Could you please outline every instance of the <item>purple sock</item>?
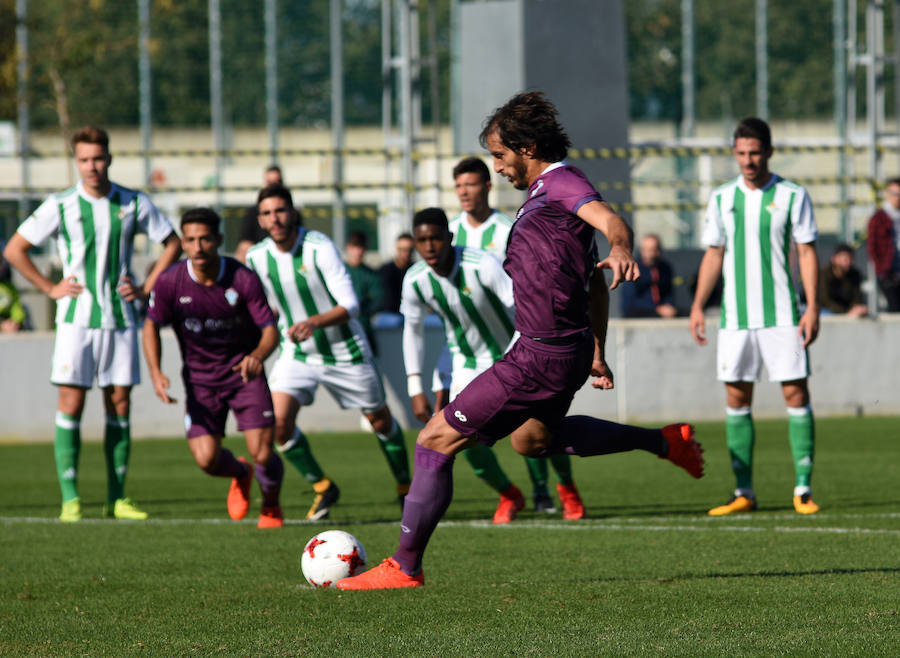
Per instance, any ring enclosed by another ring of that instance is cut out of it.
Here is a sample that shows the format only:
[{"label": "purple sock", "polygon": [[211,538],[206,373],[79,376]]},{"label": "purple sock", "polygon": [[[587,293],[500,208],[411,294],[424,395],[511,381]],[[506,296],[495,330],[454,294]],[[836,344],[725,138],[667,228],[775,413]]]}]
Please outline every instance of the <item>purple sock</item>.
[{"label": "purple sock", "polygon": [[209,474],[218,477],[239,478],[246,476],[247,472],[247,467],[235,458],[233,454],[228,449],[220,448],[217,462],[211,470],[205,471]]},{"label": "purple sock", "polygon": [[280,488],[282,483],[284,472],[284,468],[283,463],[279,456],[273,451],[267,463],[263,465],[259,463],[255,463],[255,474],[261,490],[263,498],[262,506],[266,507],[275,507],[279,505]]},{"label": "purple sock", "polygon": [[415,448],[413,476],[409,491],[405,498],[401,526],[401,534],[398,548],[393,557],[400,565],[403,571],[409,575],[416,575],[421,569],[422,557],[431,535],[451,502],[453,492],[452,469],[455,456],[448,456],[417,444]]},{"label": "purple sock", "polygon": [[635,449],[642,449],[657,455],[666,454],[669,446],[658,429],[650,429],[616,423],[582,415],[565,416],[555,436],[553,444],[535,457],[542,457],[563,453],[584,457],[629,451]]}]

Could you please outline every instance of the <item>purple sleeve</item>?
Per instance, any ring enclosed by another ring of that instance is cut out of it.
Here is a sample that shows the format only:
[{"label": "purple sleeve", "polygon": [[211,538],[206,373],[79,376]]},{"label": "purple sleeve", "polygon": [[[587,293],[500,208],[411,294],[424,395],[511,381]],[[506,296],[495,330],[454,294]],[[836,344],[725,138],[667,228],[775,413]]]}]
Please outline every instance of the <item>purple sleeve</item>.
[{"label": "purple sleeve", "polygon": [[171,324],[173,318],[174,282],[175,281],[174,270],[170,268],[161,274],[157,280],[151,293],[148,305],[148,317],[158,325],[163,326]]},{"label": "purple sleeve", "polygon": [[548,188],[548,197],[553,201],[559,203],[569,212],[576,215],[579,208],[590,201],[602,201],[603,197],[597,192],[581,171],[573,168],[567,168],[560,171],[556,180]]},{"label": "purple sleeve", "polygon": [[275,318],[271,309],[268,304],[262,284],[258,276],[254,271],[245,268],[243,279],[244,296],[249,314],[258,328],[263,328],[275,324]]}]

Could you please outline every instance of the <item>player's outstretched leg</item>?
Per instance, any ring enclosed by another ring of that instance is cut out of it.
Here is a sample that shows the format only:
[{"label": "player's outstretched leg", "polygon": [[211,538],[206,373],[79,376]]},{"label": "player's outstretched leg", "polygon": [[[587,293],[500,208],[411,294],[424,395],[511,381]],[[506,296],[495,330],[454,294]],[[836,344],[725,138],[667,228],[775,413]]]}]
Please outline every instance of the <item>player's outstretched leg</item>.
[{"label": "player's outstretched leg", "polygon": [[476,476],[493,489],[498,492],[500,499],[492,520],[493,524],[506,524],[514,520],[518,512],[524,508],[525,501],[522,492],[511,482],[499,463],[495,454],[491,448],[482,444],[475,444],[466,449],[463,453],[473,470]]},{"label": "player's outstretched leg", "polygon": [[357,576],[340,580],[336,585],[339,589],[348,590],[388,589],[423,586],[425,581],[421,566],[422,557],[430,537],[450,503],[453,491],[452,470],[455,458],[417,444],[415,449],[413,478],[403,511],[399,546],[393,557],[386,559],[378,566]]},{"label": "player's outstretched leg", "polygon": [[272,452],[266,464],[254,463],[254,469],[256,478],[262,494],[262,506],[257,526],[260,529],[270,529],[284,527],[284,518],[279,499],[284,473],[284,466],[282,461],[276,453]]},{"label": "player's outstretched leg", "polygon": [[77,485],[77,473],[81,443],[80,428],[80,419],[57,410],[54,444],[54,452],[58,478],[62,497],[62,506],[59,518],[64,522],[76,522],[82,520],[82,514]]},{"label": "player's outstretched leg", "polygon": [[673,424],[660,429],[650,429],[616,423],[587,416],[575,415],[565,417],[554,437],[552,445],[535,456],[547,456],[564,453],[583,457],[617,453],[640,449],[650,452],[670,461],[684,469],[695,478],[702,478],[704,461],[700,444],[695,441],[693,428],[686,424]]}]

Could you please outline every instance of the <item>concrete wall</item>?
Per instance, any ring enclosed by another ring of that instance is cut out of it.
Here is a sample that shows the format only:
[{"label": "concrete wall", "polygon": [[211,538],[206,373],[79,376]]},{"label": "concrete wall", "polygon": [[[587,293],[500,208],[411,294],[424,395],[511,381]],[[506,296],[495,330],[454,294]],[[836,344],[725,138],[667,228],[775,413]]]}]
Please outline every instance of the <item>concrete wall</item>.
[{"label": "concrete wall", "polygon": [[[724,412],[724,389],[715,379],[715,317],[708,321],[710,345],[700,348],[690,337],[686,320],[612,320],[607,343],[608,358],[616,378],[616,390],[602,393],[587,386],[576,396],[571,412],[636,423],[659,424],[676,420],[693,421],[722,419]],[[810,383],[814,408],[817,416],[863,415],[900,415],[897,366],[900,362],[900,316],[882,315],[877,321],[830,317],[823,318],[821,335],[811,348],[812,376]],[[0,336],[0,440],[42,441],[52,439],[57,391],[48,381],[54,334],[37,332]],[[180,381],[180,361],[174,335],[165,332],[163,347],[163,370],[172,379],[177,405],[165,406],[156,399],[147,381],[134,390],[132,420],[134,437],[181,436],[183,425],[183,393]],[[399,328],[379,332],[380,365],[386,381],[389,403],[406,427],[420,426],[412,417],[406,400]],[[327,393],[320,390],[314,405],[301,411],[300,426],[309,431],[333,430],[350,431],[360,429],[360,415],[355,411],[341,411]],[[779,385],[768,383],[766,375],[757,389],[754,410],[756,417],[782,417],[785,413]],[[99,392],[90,393],[82,427],[86,441],[102,437],[103,412]],[[431,328],[428,334],[429,361],[433,362],[441,345],[441,329]]]}]

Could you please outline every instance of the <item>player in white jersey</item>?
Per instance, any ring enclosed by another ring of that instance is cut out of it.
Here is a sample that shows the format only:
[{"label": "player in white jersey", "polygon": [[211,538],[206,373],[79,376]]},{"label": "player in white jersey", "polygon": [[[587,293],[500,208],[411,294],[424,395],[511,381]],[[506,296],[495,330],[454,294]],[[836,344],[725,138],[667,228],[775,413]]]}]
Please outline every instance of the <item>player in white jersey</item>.
[{"label": "player in white jersey", "polygon": [[[476,157],[468,157],[458,161],[453,170],[455,190],[463,211],[448,223],[454,245],[480,248],[496,256],[501,262],[505,259],[508,240],[514,220],[491,207],[488,198],[491,187],[490,171],[484,161]],[[563,517],[569,520],[576,520],[584,517],[586,513],[582,500],[573,480],[570,455],[559,454],[546,458],[524,457],[533,489],[532,496],[535,510],[554,514],[556,509],[548,490],[548,461],[553,465],[557,478],[557,490],[563,509]],[[443,354],[437,366],[445,387],[449,378],[442,366],[448,360]],[[447,402],[445,392],[435,390],[437,408],[442,408]],[[440,385],[435,381],[435,389]]]},{"label": "player in white jersey", "polygon": [[[772,154],[771,135],[768,125],[757,117],[741,120],[734,133],[734,153],[742,175],[714,190],[708,205],[702,239],[707,248],[699,270],[698,282],[690,317],[691,333],[700,345],[706,344],[704,306],[720,275],[724,281],[717,352],[718,379],[725,383],[727,400],[726,437],[738,486],[729,502],[708,512],[715,516],[756,509],[757,504],[752,482],[752,462],[755,433],[751,413],[754,382],[758,380],[761,363],[765,364],[771,380],[781,382],[789,419],[789,439],[795,466],[794,508],[800,514],[811,514],[820,510],[812,498],[810,483],[814,452],[814,424],[807,381],[809,370],[807,347],[815,340],[819,329],[818,287],[817,228],[807,190],[770,172],[767,163]],[[791,242],[796,244],[799,268],[807,303],[806,309],[801,313],[790,270],[789,253]]]},{"label": "player in white jersey", "polygon": [[269,303],[276,312],[281,336],[281,351],[269,377],[276,420],[275,439],[281,452],[313,486],[316,495],[306,518],[314,520],[326,517],[339,495],[339,489],[324,473],[312,453],[307,438],[295,423],[301,406],[312,404],[318,384],[322,384],[343,408],[359,408],[373,428],[396,481],[398,499],[402,504],[410,483],[408,459],[403,432],[388,408],[381,379],[361,325],[356,318],[359,308],[349,275],[333,242],[324,234],[304,228],[298,211],[294,208],[290,192],[281,184],[264,187],[258,195],[259,224],[270,236],[247,251],[247,265],[259,275],[264,285]]},{"label": "player in white jersey", "polygon": [[[108,170],[111,162],[106,131],[91,125],[76,132],[71,141],[80,181],[75,187],[49,197],[19,228],[6,247],[4,256],[38,289],[57,301],[56,334],[51,380],[58,388],[55,440],[55,457],[63,504],[60,520],[80,521],[82,514],[77,485],[77,472],[81,442],[80,423],[86,396],[95,378],[103,392],[106,420],[104,444],[108,481],[107,503],[103,515],[116,518],[143,519],[148,516],[123,495],[130,450],[130,390],[139,380],[139,362],[133,300],[146,299],[160,273],[178,258],[181,246],[169,220],[141,193],[109,181]],[[141,288],[134,283],[130,270],[134,235],[144,233],[165,248]],[[63,271],[63,279],[55,284],[38,270],[27,251],[55,236]]]}]

